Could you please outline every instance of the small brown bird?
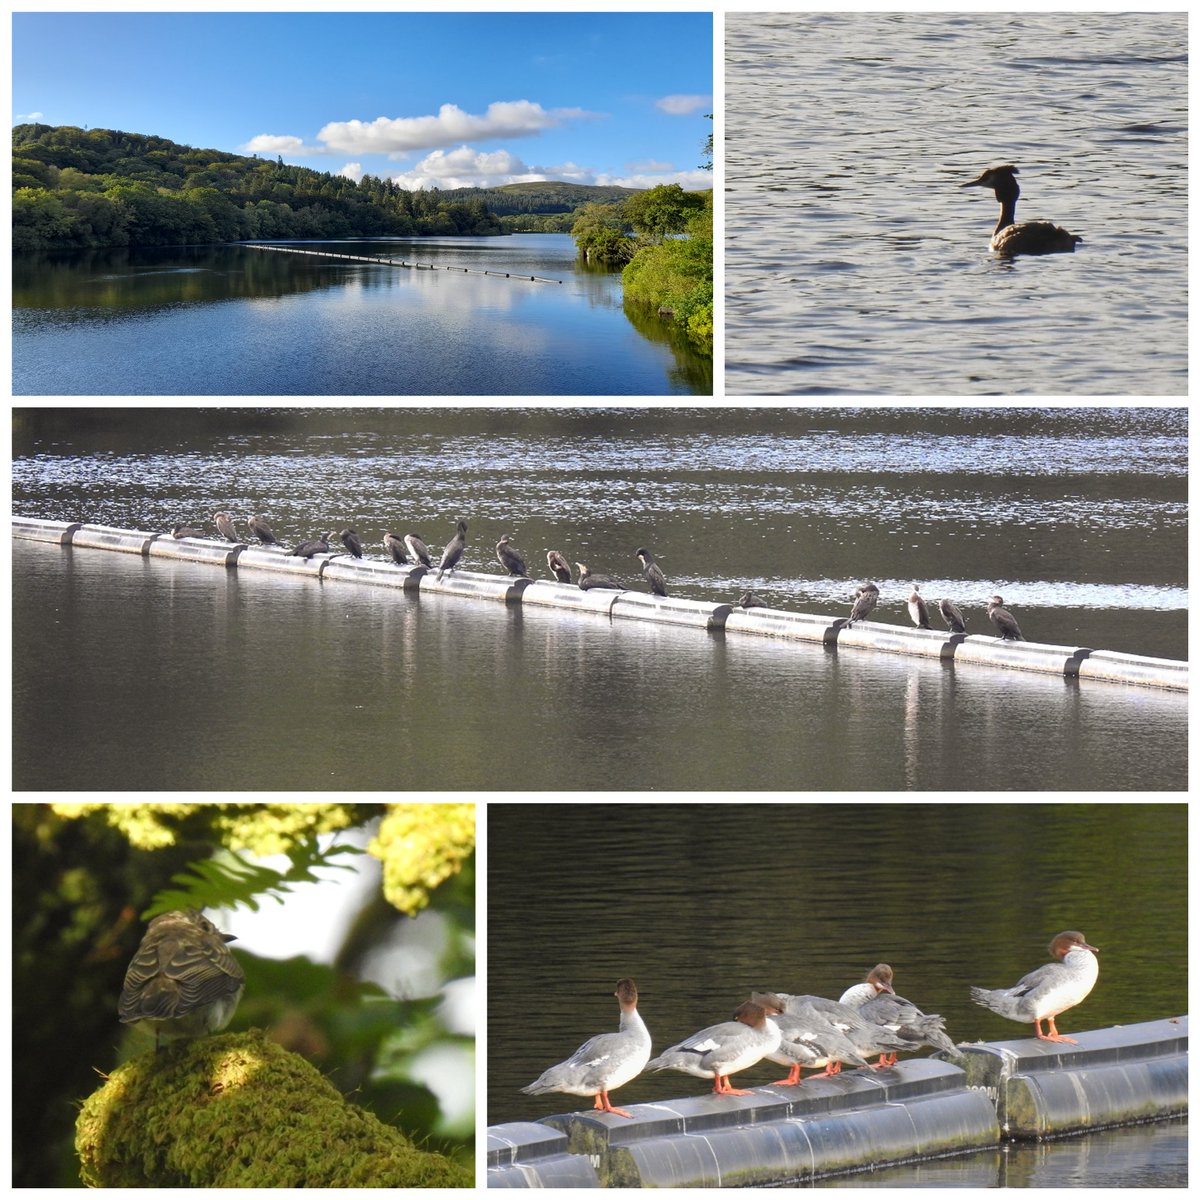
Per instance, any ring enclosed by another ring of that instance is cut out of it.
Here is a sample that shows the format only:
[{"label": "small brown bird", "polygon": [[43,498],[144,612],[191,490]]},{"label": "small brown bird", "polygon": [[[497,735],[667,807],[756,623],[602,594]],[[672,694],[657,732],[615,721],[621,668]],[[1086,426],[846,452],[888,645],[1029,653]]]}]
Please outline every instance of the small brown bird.
[{"label": "small brown bird", "polygon": [[231,1019],[243,993],[245,982],[243,971],[226,945],[235,936],[222,933],[197,910],[189,908],[161,914],[152,920],[127,971],[118,1008],[120,1022],[154,1031],[157,1051],[159,1038],[193,1037],[223,1029]]}]

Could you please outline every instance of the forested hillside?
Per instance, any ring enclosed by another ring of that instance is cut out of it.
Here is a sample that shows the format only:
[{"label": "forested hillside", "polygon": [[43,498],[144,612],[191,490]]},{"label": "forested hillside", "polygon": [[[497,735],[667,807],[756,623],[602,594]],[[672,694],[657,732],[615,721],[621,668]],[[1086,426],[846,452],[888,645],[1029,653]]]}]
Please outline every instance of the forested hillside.
[{"label": "forested hillside", "polygon": [[368,176],[358,183],[345,177],[272,161],[183,146],[163,138],[110,130],[28,124],[13,128],[13,247],[15,251],[98,246],[202,244],[257,238],[321,238],[359,236],[411,236],[457,234],[500,234],[503,228],[480,197],[454,199],[439,190],[408,192],[391,182]]}]

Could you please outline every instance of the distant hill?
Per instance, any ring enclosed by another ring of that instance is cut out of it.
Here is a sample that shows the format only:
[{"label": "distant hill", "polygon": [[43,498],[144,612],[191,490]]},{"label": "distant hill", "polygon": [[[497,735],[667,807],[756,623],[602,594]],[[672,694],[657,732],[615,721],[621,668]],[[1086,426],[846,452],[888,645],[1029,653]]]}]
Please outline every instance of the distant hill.
[{"label": "distant hill", "polygon": [[610,186],[594,186],[555,181],[543,181],[500,185],[493,188],[463,188],[442,190],[439,194],[444,198],[461,201],[482,199],[492,213],[498,216],[532,213],[537,214],[571,213],[585,203],[618,203],[638,193],[639,189]]}]

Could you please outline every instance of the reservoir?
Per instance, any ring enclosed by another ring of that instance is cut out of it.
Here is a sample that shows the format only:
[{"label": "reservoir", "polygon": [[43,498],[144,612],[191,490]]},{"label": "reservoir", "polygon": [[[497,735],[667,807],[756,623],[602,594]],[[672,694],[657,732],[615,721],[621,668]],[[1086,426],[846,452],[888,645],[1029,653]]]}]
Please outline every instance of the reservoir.
[{"label": "reservoir", "polygon": [[579,262],[570,235],[519,234],[505,237],[450,237],[277,243],[310,250],[390,257],[427,265],[518,273],[562,280],[561,284],[266,252],[246,245],[98,250],[69,255],[22,256],[14,261],[13,390],[18,395],[673,395],[712,394],[712,360],[696,353],[670,324],[643,310],[623,307],[620,272],[596,271]]},{"label": "reservoir", "polygon": [[[955,1043],[1028,1037],[1032,1029],[997,1016],[971,1001],[970,986],[1003,987],[1048,961],[1047,944],[1060,929],[1080,929],[1099,951],[1099,978],[1089,996],[1057,1020],[1063,1034],[1181,1016],[1187,1012],[1187,813],[1185,804],[811,804],[776,803],[488,804],[488,1125],[589,1109],[592,1099],[560,1094],[529,1096],[519,1090],[591,1036],[617,1028],[616,979],[632,976],[655,1053],[728,1016],[755,989],[837,998],[879,961],[893,966],[895,991],[928,1013],[939,1013]],[[1109,1131],[827,1180],[827,1186],[1177,1186],[1186,1181],[1186,1120]],[[705,1094],[712,1082],[668,1070],[642,1074],[611,1094],[615,1106],[640,1105]],[[732,1078],[733,1087],[752,1088],[777,1080],[787,1069],[762,1062]]]},{"label": "reservoir", "polygon": [[[631,621],[299,578],[17,541],[14,554],[14,775],[17,788],[634,790],[1159,790],[1186,786],[1187,695],[979,667],[951,672],[937,662]],[[494,546],[507,533],[541,579],[548,548],[645,591],[635,551],[645,545],[659,557],[674,596],[732,602],[748,587],[773,606],[846,616],[857,585],[870,577],[882,593],[874,620],[908,624],[904,601],[914,581],[928,597],[955,596],[972,633],[987,633],[986,600],[999,589],[1030,640],[1186,659],[1186,415],[1179,409],[1055,410],[638,410],[588,409],[18,410],[14,435],[14,513],[151,530],[209,522],[212,512],[262,513],[287,544],[352,526],[377,557],[383,532],[417,533],[439,550],[461,517],[471,525],[463,569],[499,572]]]}]

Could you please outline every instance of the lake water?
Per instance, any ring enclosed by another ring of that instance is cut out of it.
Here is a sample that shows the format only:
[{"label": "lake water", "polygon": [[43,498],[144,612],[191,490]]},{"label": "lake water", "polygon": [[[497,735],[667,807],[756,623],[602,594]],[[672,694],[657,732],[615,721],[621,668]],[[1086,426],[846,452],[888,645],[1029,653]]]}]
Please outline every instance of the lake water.
[{"label": "lake water", "polygon": [[[984,668],[949,670],[936,662],[633,622],[356,586],[14,542],[14,773],[18,788],[746,790],[1171,789],[1186,787],[1187,695]],[[14,512],[151,530],[204,521],[213,511],[262,512],[286,542],[353,525],[376,556],[384,531],[417,532],[440,547],[461,515],[471,523],[465,568],[499,571],[493,547],[508,532],[542,578],[547,547],[641,587],[634,550],[650,545],[678,596],[733,601],[747,586],[780,607],[845,615],[856,586],[868,574],[882,589],[878,620],[908,624],[903,602],[911,582],[958,598],[972,632],[987,632],[985,600],[999,588],[1030,639],[1187,658],[1186,414],[1180,409],[629,410],[625,409],[18,410],[14,442]]]},{"label": "lake water", "polygon": [[[1184,395],[1187,389],[1187,15],[1177,13],[852,13],[730,13],[726,18],[726,389],[731,396],[854,393],[984,395]],[[1018,220],[1052,220],[1086,239],[1075,253],[1001,261],[987,246],[999,210],[990,190],[959,187],[989,166],[1009,162],[1021,167]]]},{"label": "lake water", "polygon": [[[878,961],[893,965],[897,991],[928,1012],[940,1013],[955,1041],[998,1041],[1022,1037],[1021,1028],[971,1002],[969,986],[1005,986],[1045,961],[1049,939],[1062,929],[1080,929],[1100,951],[1100,977],[1091,995],[1058,1020],[1063,1033],[1172,1017],[1188,1012],[1187,810],[1178,805],[814,804],[494,804],[486,806],[488,857],[488,1125],[588,1108],[589,1101],[563,1095],[525,1096],[518,1090],[590,1036],[616,1027],[615,982],[632,975],[656,1052],[729,1014],[753,989],[838,996]],[[1186,1129],[1174,1122],[849,1177],[831,1184],[913,1186],[1177,1186],[1186,1181]],[[664,1071],[640,1076],[613,1095],[618,1105],[702,1094],[708,1081]],[[779,1068],[761,1063],[735,1079],[735,1086],[752,1087],[780,1077]]]},{"label": "lake water", "polygon": [[73,255],[18,258],[14,264],[13,389],[18,395],[708,395],[712,389],[712,361],[692,352],[672,327],[649,314],[623,308],[620,273],[592,271],[579,264],[569,235],[506,236],[278,243],[306,249],[394,257],[421,264],[519,273],[561,280],[561,284],[357,263],[235,246],[97,251]]}]

